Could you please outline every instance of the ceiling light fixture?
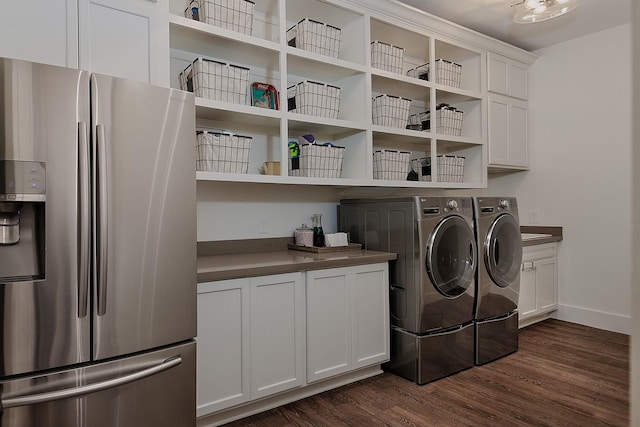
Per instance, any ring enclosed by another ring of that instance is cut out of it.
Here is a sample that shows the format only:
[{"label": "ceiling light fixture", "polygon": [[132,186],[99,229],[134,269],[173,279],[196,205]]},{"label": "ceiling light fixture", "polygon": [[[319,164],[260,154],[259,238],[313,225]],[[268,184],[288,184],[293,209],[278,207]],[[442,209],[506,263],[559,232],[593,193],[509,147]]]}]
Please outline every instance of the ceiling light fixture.
[{"label": "ceiling light fixture", "polygon": [[578,0],[524,0],[513,5],[514,9],[514,14],[513,18],[514,22],[522,24],[539,22],[563,15],[568,12],[574,9],[578,6]]}]

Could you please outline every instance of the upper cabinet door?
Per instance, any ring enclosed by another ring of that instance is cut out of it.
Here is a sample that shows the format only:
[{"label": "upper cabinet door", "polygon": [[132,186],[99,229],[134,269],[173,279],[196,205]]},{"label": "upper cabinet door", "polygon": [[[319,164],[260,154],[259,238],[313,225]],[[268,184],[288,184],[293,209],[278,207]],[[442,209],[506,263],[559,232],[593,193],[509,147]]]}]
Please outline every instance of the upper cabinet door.
[{"label": "upper cabinet door", "polygon": [[488,73],[488,90],[491,92],[526,100],[528,97],[528,65],[494,53],[489,52],[487,61]]},{"label": "upper cabinet door", "polygon": [[497,93],[505,95],[509,95],[508,81],[509,59],[505,57],[491,53],[488,53],[487,59],[488,73],[488,90],[491,92]]},{"label": "upper cabinet door", "polygon": [[168,86],[168,26],[167,22],[168,12],[168,0],[80,0],[78,4],[79,20],[79,68],[116,77],[121,77],[164,86]]},{"label": "upper cabinet door", "polygon": [[0,8],[0,57],[5,57],[74,68],[78,67],[78,39],[77,34],[78,10],[76,0],[53,1],[49,0],[37,0],[28,2],[20,1],[2,1]]}]

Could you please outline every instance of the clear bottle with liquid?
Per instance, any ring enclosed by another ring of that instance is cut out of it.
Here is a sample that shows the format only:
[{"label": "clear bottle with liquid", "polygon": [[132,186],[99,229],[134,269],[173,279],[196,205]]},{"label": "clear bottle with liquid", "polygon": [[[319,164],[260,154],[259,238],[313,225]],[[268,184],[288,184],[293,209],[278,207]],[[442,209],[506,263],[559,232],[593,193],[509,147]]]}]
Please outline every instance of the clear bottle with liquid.
[{"label": "clear bottle with liquid", "polygon": [[322,226],[322,214],[312,214],[313,234],[313,245],[316,247],[325,247],[325,238]]}]

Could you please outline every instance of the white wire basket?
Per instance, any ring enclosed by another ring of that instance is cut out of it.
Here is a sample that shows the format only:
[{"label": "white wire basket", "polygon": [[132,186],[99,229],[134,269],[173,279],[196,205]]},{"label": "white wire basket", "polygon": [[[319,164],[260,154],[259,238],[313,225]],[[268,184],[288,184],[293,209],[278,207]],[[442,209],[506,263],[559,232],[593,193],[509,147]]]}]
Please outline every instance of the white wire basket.
[{"label": "white wire basket", "polygon": [[432,76],[430,74],[431,68],[429,63],[423,64],[407,71],[408,76],[424,80],[428,80],[438,84],[459,88],[461,83],[462,65],[443,59],[435,59],[435,71]]},{"label": "white wire basket", "polygon": [[437,161],[438,181],[443,182],[448,182],[461,183],[464,179],[464,173],[465,157],[460,156],[440,155],[436,157]]},{"label": "white wire basket", "polygon": [[[461,136],[463,123],[463,112],[455,108],[445,104],[442,104],[436,107],[436,133],[455,136]],[[408,119],[407,126],[410,129],[427,131],[432,129],[431,111],[426,111],[410,115]]]},{"label": "white wire basket", "polygon": [[249,155],[252,143],[252,137],[239,135],[204,131],[197,132],[196,155],[196,171],[232,173],[244,174],[248,173]]},{"label": "white wire basket", "polygon": [[403,63],[404,49],[393,45],[378,41],[371,41],[371,66],[375,68],[388,71],[393,73],[402,74],[403,72]]},{"label": "white wire basket", "polygon": [[287,30],[287,39],[288,45],[294,47],[335,58],[339,55],[341,43],[341,29],[324,23],[306,18],[304,18]]},{"label": "white wire basket", "polygon": [[288,105],[288,111],[296,113],[336,119],[339,113],[341,88],[333,85],[305,80],[295,85],[289,87],[287,91]]},{"label": "white wire basket", "polygon": [[299,147],[299,158],[289,158],[289,176],[328,178],[340,178],[342,171],[344,153],[345,147],[341,147],[333,145],[304,144]]},{"label": "white wire basket", "polygon": [[192,0],[188,2],[185,12],[186,17],[219,27],[250,35],[252,34],[255,3],[249,0]]},{"label": "white wire basket", "polygon": [[248,68],[198,57],[193,63],[186,67],[184,71],[180,73],[180,82],[182,90],[193,92],[197,98],[198,97],[239,104],[246,104],[249,74],[250,69]]},{"label": "white wire basket", "polygon": [[372,101],[372,116],[373,124],[376,125],[400,128],[405,128],[408,120],[410,105],[412,101],[409,99],[383,94],[375,97]]},{"label": "white wire basket", "polygon": [[410,170],[410,152],[391,150],[378,150],[373,153],[373,178],[379,180],[406,180],[408,173]]}]

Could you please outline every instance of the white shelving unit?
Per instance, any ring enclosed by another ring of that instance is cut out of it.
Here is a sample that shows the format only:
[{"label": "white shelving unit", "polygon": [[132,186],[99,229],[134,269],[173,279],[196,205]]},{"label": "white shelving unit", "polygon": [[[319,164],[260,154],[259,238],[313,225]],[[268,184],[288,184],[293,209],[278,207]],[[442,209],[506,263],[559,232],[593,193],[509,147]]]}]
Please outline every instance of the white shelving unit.
[{"label": "white shelving unit", "polygon": [[[486,144],[487,134],[486,50],[451,41],[421,25],[418,15],[412,25],[406,25],[406,18],[379,15],[357,2],[338,0],[273,0],[256,2],[253,35],[244,35],[183,17],[184,0],[170,0],[170,70],[172,87],[179,87],[179,75],[197,56],[250,68],[249,82],[264,82],[275,86],[279,93],[279,110],[269,110],[250,106],[249,95],[245,106],[200,98],[196,98],[196,123],[198,127],[219,129],[253,137],[248,174],[197,172],[197,180],[373,187],[444,188],[480,188],[486,186],[487,156]],[[458,136],[438,134],[435,129],[420,131],[372,125],[371,100],[380,93],[412,99],[410,113],[429,110],[444,102],[464,112],[462,134]],[[373,151],[382,149],[410,151],[413,158],[453,155],[466,157],[463,182],[439,182],[436,162],[432,162],[432,181],[393,181],[373,179]],[[288,176],[288,142],[304,134],[313,134],[317,140],[345,147],[341,178],[313,178]],[[287,112],[287,87],[305,80],[310,80],[341,87],[340,111],[336,120]],[[341,47],[337,59],[287,45],[286,30],[304,18],[308,18],[341,28]],[[408,69],[427,63],[433,65],[441,58],[463,65],[460,89],[405,75]],[[404,48],[404,74],[397,74],[371,67],[370,43],[376,40]],[[260,175],[260,166],[267,161],[280,161],[280,175]]]}]

